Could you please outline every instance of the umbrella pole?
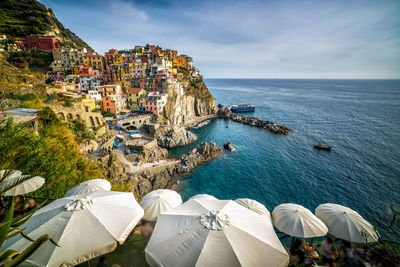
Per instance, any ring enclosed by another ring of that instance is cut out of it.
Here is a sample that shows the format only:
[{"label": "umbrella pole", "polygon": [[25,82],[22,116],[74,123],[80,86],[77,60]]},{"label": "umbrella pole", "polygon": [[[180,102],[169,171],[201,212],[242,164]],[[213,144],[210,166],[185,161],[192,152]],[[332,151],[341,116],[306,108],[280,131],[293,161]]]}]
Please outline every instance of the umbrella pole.
[{"label": "umbrella pole", "polygon": [[291,248],[293,246],[294,240],[294,236],[292,236],[291,239]]}]

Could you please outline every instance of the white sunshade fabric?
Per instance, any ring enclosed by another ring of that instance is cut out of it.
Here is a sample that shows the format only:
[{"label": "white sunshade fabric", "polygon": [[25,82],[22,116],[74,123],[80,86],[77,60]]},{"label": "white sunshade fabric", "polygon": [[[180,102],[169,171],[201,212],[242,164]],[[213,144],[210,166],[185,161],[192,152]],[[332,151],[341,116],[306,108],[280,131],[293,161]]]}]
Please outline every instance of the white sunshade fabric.
[{"label": "white sunshade fabric", "polygon": [[271,216],[269,211],[264,205],[259,202],[258,201],[247,198],[239,198],[241,199],[236,199],[235,202],[261,215],[268,217],[271,222]]},{"label": "white sunshade fabric", "polygon": [[[97,191],[92,193],[68,197],[56,200],[40,209],[21,227],[27,235],[34,239],[38,238],[44,234],[48,234],[60,247],[48,242],[41,246],[38,251],[31,256],[27,260],[22,266],[73,266],[90,259],[114,250],[118,243],[122,244],[136,225],[143,215],[143,210],[136,201],[132,193],[117,192],[109,191]],[[19,235],[6,241],[1,250],[12,249],[21,252],[32,243]]]},{"label": "white sunshade fabric", "polygon": [[307,238],[318,237],[327,235],[328,230],[327,226],[317,217],[309,210],[300,205],[295,204],[291,203],[282,204],[275,207],[272,213],[273,222],[276,228],[280,231],[294,237]]},{"label": "white sunshade fabric", "polygon": [[360,214],[353,210],[347,207],[338,204],[326,203],[318,206],[315,211],[316,216],[322,220],[327,226],[329,230],[329,233],[333,235],[338,238],[357,243],[364,243],[365,241],[362,236],[361,232],[364,232],[368,236],[367,238],[368,242],[375,242],[379,240],[379,235],[371,224],[363,218]]},{"label": "white sunshade fabric", "polygon": [[182,199],[180,195],[176,192],[172,190],[164,189],[158,189],[146,194],[140,202],[140,206],[144,209],[144,214],[143,219],[152,222],[156,221],[159,214],[163,212],[177,207],[182,204]]},{"label": "white sunshade fabric", "polygon": [[[22,182],[3,193],[2,192],[2,196],[14,196],[27,194],[36,190],[42,186],[45,182],[45,179],[39,176],[34,176]],[[20,179],[22,177],[27,177],[30,175],[22,175],[21,171],[16,170],[12,170],[7,177],[0,185],[0,190],[3,188],[7,187],[16,180]],[[4,175],[6,171],[2,170],[1,172],[0,170],[0,178]]]},{"label": "white sunshade fabric", "polygon": [[276,267],[287,266],[289,257],[274,231],[272,224],[262,216],[230,200],[218,200],[196,199],[188,201],[176,208],[160,214],[152,236],[145,250],[146,259],[150,266],[176,267],[191,266],[218,266],[222,267],[247,266],[272,266]]},{"label": "white sunshade fabric", "polygon": [[111,186],[110,182],[104,179],[93,179],[81,183],[77,186],[73,187],[69,190],[67,192],[64,196],[65,197],[82,194],[90,193],[96,191],[102,190],[109,191],[111,190]]},{"label": "white sunshade fabric", "polygon": [[211,199],[216,200],[218,199],[213,196],[208,194],[198,194],[196,195],[195,195],[188,199],[188,200],[197,199]]}]

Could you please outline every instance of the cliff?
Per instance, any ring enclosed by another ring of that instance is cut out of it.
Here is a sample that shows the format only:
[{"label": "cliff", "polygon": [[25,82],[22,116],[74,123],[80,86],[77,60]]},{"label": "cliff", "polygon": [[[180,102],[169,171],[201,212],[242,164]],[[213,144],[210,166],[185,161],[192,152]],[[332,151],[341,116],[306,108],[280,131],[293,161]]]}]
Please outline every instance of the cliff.
[{"label": "cliff", "polygon": [[103,175],[113,183],[113,185],[126,185],[128,190],[135,192],[141,197],[153,190],[170,187],[169,186],[173,178],[181,175],[185,175],[198,166],[203,163],[218,156],[222,151],[222,149],[212,142],[209,144],[205,142],[186,154],[182,155],[178,160],[170,160],[152,167],[142,169],[136,172],[132,169],[132,165],[128,156],[126,159],[120,150],[113,150],[110,155],[105,156],[99,160],[99,164],[103,171]]},{"label": "cliff", "polygon": [[85,47],[90,51],[94,51],[91,47],[70,30],[65,28],[58,20],[51,9],[47,9],[44,5],[35,0],[2,0],[0,3],[0,34],[6,34],[9,40],[13,41],[18,40],[23,40],[28,35],[32,34],[51,35],[55,35],[63,38],[63,43],[72,48],[79,47]]},{"label": "cliff", "polygon": [[194,80],[188,75],[184,75],[184,78],[180,80],[181,87],[175,84],[169,87],[167,103],[164,109],[163,115],[159,117],[159,122],[168,125],[180,125],[186,127],[192,126],[205,119],[216,114],[218,108],[215,100],[200,76]]}]

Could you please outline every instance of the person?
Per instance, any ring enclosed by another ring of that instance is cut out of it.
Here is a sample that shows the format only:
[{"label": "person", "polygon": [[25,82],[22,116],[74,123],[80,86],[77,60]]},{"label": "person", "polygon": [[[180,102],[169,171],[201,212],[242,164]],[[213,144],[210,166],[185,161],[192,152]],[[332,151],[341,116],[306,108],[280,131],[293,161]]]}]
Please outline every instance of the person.
[{"label": "person", "polygon": [[299,239],[295,239],[291,246],[290,252],[293,257],[296,258],[297,264],[301,264],[304,263],[305,259],[304,244],[304,240]]},{"label": "person", "polygon": [[356,258],[355,255],[357,252],[354,247],[353,244],[348,241],[344,240],[342,242],[342,248],[344,256],[344,261],[345,259],[346,266],[353,267],[357,267],[361,266],[359,262]]},{"label": "person", "polygon": [[337,254],[335,247],[335,244],[334,239],[332,236],[328,236],[321,244],[320,253],[321,254],[323,263],[327,266],[334,267],[336,266],[335,262],[335,257]]},{"label": "person", "polygon": [[97,265],[95,266],[98,267],[108,267],[107,260],[105,256],[101,256]]}]

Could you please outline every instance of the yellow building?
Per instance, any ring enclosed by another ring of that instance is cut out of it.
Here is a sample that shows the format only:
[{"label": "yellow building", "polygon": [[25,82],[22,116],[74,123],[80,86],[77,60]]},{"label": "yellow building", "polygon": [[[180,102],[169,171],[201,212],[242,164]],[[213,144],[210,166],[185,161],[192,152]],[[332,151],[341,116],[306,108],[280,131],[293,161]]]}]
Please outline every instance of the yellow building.
[{"label": "yellow building", "polygon": [[92,111],[96,109],[96,100],[93,98],[88,98],[90,97],[84,99],[83,98],[81,102],[83,106],[85,106],[86,111]]},{"label": "yellow building", "polygon": [[136,88],[131,88],[127,90],[128,96],[128,107],[132,110],[136,111],[141,109],[140,106],[140,98],[146,96],[146,92],[144,89]]},{"label": "yellow building", "polygon": [[172,69],[173,67],[173,61],[171,60],[165,60],[165,68],[168,69]]},{"label": "yellow building", "polygon": [[104,71],[105,67],[105,64],[104,59],[102,56],[92,53],[94,54],[87,54],[83,56],[83,65],[92,67],[95,70]]}]

